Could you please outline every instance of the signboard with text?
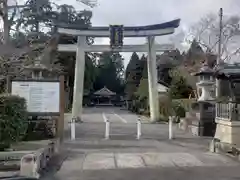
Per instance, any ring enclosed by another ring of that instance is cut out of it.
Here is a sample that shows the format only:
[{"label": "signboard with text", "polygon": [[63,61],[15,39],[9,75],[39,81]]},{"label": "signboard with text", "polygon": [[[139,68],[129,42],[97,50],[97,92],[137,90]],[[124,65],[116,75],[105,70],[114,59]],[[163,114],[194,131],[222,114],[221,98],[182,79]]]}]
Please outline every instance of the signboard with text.
[{"label": "signboard with text", "polygon": [[40,113],[38,114],[45,113],[59,113],[60,111],[60,82],[58,81],[51,82],[39,81],[12,81],[11,90],[12,95],[17,95],[26,99],[27,109],[29,113]]},{"label": "signboard with text", "polygon": [[124,29],[122,25],[110,25],[110,44],[111,48],[115,48],[122,47],[123,45],[123,33]]}]

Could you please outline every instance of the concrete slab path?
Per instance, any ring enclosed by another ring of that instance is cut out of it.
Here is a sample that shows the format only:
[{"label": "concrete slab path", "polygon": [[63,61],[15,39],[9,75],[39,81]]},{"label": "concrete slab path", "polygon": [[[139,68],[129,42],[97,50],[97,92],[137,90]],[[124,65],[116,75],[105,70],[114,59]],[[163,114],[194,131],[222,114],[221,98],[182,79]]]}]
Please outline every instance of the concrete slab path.
[{"label": "concrete slab path", "polygon": [[[119,108],[108,108],[94,108],[84,109],[83,122],[76,125],[76,141],[69,140],[70,134],[67,122],[71,116],[66,115],[66,139],[62,146],[63,152],[65,159],[61,166],[60,170],[56,173],[47,175],[42,179],[71,180],[98,180],[102,179],[107,180],[116,180],[125,179],[130,180],[134,179],[143,180],[149,179],[154,180],[164,179],[165,180],[181,179],[190,180],[223,180],[231,180],[240,178],[240,163],[224,155],[209,153],[208,148],[211,138],[203,138],[195,137],[190,134],[179,130],[175,126],[174,131],[175,140],[168,140],[168,124],[152,124],[148,123],[147,119],[143,120],[142,129],[142,136],[140,140],[136,140],[136,123],[138,116],[135,115]],[[103,113],[110,119],[110,140],[105,140],[104,137],[105,126],[104,119],[102,115]]]}]

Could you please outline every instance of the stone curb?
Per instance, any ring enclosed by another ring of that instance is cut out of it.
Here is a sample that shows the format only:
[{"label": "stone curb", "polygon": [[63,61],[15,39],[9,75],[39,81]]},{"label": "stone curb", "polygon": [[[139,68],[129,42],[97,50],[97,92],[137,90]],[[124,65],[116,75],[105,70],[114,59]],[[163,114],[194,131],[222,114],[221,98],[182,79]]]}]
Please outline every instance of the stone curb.
[{"label": "stone curb", "polygon": [[0,152],[0,161],[9,160],[9,159],[14,160],[20,160],[23,155],[32,153],[35,151],[11,151],[7,152]]},{"label": "stone curb", "polygon": [[210,145],[210,151],[215,153],[224,154],[230,157],[235,159],[236,160],[240,161],[240,150],[232,145],[231,144],[223,143],[216,139],[213,139]]}]

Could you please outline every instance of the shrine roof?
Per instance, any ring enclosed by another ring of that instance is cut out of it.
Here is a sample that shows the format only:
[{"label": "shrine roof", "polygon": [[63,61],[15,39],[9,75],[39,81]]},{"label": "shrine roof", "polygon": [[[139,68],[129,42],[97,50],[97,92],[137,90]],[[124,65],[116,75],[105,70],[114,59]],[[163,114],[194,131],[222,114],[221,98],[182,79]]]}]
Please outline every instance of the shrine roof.
[{"label": "shrine roof", "polygon": [[115,94],[117,93],[113,92],[106,87],[103,88],[95,92],[94,95],[105,96],[110,96],[117,95]]}]

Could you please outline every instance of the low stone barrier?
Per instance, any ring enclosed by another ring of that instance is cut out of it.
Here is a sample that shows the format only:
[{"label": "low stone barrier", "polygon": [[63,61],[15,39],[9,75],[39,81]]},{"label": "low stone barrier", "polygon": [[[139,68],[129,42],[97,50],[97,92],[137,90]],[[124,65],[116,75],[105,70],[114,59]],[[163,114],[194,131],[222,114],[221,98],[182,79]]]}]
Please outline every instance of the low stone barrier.
[{"label": "low stone barrier", "polygon": [[21,161],[20,170],[20,175],[22,176],[35,178],[39,178],[42,171],[47,167],[49,162],[54,155],[58,153],[59,153],[59,146],[60,144],[59,139],[56,139],[52,141],[45,147],[40,149],[33,153],[27,154],[26,155],[22,157]]},{"label": "low stone barrier", "polygon": [[238,160],[240,160],[240,149],[236,147],[233,145],[226,143],[220,142],[220,140],[214,138],[210,144],[209,150],[211,151],[209,152],[218,153],[222,153],[228,155],[229,155],[234,158]]},{"label": "low stone barrier", "polygon": [[5,161],[6,163],[9,161],[13,160],[18,163],[18,170],[20,169],[19,175],[21,176],[33,178],[39,178],[42,171],[47,167],[49,162],[54,155],[58,153],[59,153],[59,147],[60,143],[59,139],[52,139],[54,140],[41,141],[37,142],[32,142],[33,144],[36,143],[36,144],[39,148],[35,150],[23,151],[18,151],[0,152],[0,161]]}]

